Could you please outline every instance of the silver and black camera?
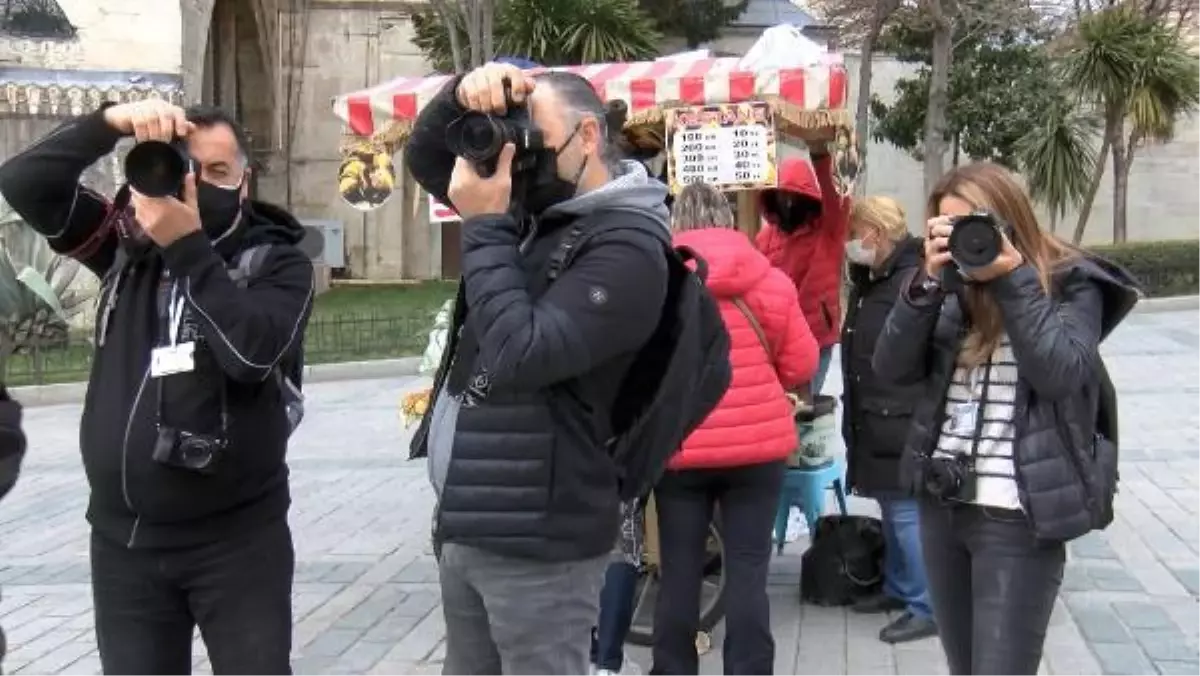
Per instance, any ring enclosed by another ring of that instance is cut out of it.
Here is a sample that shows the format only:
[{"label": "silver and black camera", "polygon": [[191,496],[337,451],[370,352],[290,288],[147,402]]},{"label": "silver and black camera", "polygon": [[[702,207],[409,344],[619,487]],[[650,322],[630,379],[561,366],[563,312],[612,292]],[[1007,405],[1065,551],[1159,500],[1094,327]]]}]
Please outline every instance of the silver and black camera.
[{"label": "silver and black camera", "polygon": [[943,456],[923,457],[920,468],[920,484],[926,494],[937,499],[969,502],[975,499],[977,477],[971,456],[963,453],[948,457]]},{"label": "silver and black camera", "polygon": [[160,426],[152,457],[154,461],[164,465],[208,475],[214,474],[227,445],[225,439],[219,436],[192,433],[165,426]]}]

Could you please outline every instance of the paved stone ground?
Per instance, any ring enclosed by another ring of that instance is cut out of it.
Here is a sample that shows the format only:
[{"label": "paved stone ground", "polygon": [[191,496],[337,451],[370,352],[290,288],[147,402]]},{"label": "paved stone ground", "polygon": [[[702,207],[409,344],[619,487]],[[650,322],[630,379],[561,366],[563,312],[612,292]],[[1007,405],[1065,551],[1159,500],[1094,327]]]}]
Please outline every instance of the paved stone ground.
[{"label": "paved stone ground", "polygon": [[[432,498],[422,465],[406,462],[406,440],[399,427],[396,404],[402,390],[419,384],[411,379],[311,386],[309,413],[291,452],[295,501],[291,516],[297,549],[295,667],[297,673],[432,673],[440,670],[444,632],[428,539]],[[1122,478],[1117,520],[1108,530],[1071,543],[1066,581],[1052,620],[1042,672],[1058,674],[1198,674],[1198,462],[1198,312],[1132,316],[1105,345],[1108,363],[1121,394]],[[84,518],[86,489],[77,454],[77,406],[30,409],[28,418],[32,447],[22,480],[0,509],[0,582],[5,593],[0,613],[11,643],[5,669],[13,674],[98,673],[93,634]],[[777,673],[945,673],[936,639],[891,649],[874,638],[886,618],[857,616],[840,610],[799,606],[797,588],[801,540],[775,561],[772,591]],[[719,674],[719,629],[702,669]],[[634,662],[647,667],[647,651],[630,650]],[[199,642],[195,661],[198,671],[208,671]],[[870,503],[854,502],[855,511],[870,511]]]}]

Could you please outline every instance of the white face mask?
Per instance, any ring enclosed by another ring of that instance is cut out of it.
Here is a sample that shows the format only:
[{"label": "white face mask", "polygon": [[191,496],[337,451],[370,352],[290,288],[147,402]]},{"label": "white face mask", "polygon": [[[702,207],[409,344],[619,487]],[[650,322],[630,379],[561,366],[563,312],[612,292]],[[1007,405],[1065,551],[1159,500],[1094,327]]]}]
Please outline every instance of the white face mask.
[{"label": "white face mask", "polygon": [[874,265],[876,253],[875,248],[869,248],[864,245],[862,239],[855,239],[847,242],[845,247],[848,260],[853,263],[866,266]]}]

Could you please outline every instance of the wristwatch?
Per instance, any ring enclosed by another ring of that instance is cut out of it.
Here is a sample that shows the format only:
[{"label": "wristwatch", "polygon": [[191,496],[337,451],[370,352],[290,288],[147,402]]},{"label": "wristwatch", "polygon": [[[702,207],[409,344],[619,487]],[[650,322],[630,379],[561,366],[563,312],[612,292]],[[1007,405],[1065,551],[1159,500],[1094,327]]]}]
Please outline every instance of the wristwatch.
[{"label": "wristwatch", "polygon": [[924,298],[940,293],[942,288],[940,281],[935,278],[927,276],[918,283],[914,285],[913,290],[912,297],[917,299]]}]

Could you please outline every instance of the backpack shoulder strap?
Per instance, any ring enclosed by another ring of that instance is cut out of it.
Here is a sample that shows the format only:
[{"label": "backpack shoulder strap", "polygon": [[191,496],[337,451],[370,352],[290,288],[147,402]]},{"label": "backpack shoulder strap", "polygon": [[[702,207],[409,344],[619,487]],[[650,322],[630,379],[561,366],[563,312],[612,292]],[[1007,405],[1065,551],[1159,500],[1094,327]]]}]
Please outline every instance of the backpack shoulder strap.
[{"label": "backpack shoulder strap", "polygon": [[254,277],[261,269],[272,246],[268,244],[261,244],[246,249],[238,254],[234,267],[230,270],[231,276],[236,283],[243,288],[248,285],[250,279]]},{"label": "backpack shoulder strap", "polygon": [[589,240],[601,234],[623,231],[634,231],[659,240],[665,246],[669,246],[669,239],[665,232],[660,236],[652,232],[647,232],[646,228],[624,223],[611,223],[598,217],[618,213],[626,213],[649,221],[643,212],[631,209],[608,209],[593,213],[573,224],[561,238],[558,247],[551,255],[547,273],[548,280],[553,281],[570,265],[574,258]]}]

